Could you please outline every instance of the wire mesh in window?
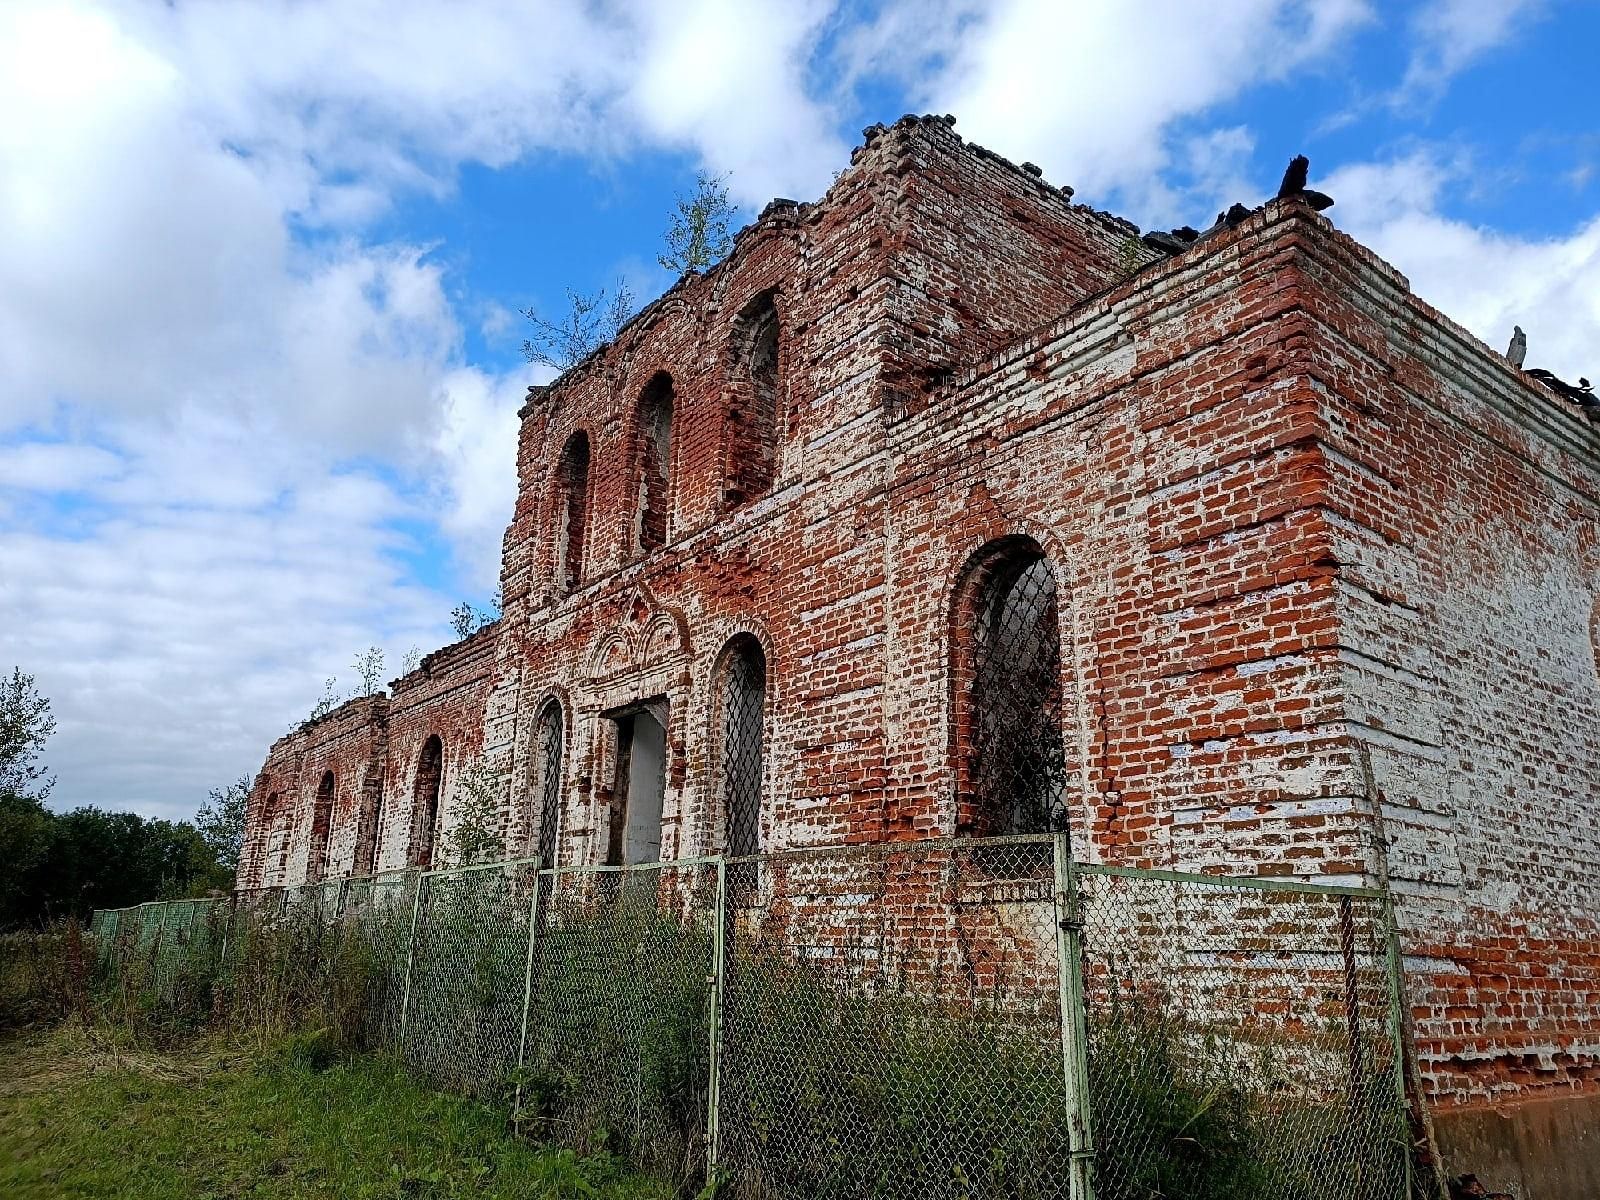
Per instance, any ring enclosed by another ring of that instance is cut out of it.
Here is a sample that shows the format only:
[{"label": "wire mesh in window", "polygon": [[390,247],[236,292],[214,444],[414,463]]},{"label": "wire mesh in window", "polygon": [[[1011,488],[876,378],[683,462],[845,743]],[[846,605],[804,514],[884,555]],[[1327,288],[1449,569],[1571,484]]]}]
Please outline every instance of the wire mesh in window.
[{"label": "wire mesh in window", "polygon": [[1036,551],[1018,550],[1004,553],[984,569],[972,614],[970,707],[965,725],[969,742],[966,771],[974,831],[981,835],[1035,834],[1065,829],[1065,762],[1062,735],[1062,697],[1056,588],[1049,561]]},{"label": "wire mesh in window", "polygon": [[563,743],[563,719],[561,706],[552,700],[541,711],[535,733],[538,774],[539,823],[535,848],[540,868],[549,869],[555,865],[560,809]]},{"label": "wire mesh in window", "polygon": [[725,853],[732,858],[758,854],[760,847],[761,786],[763,770],[764,738],[763,724],[766,687],[766,662],[763,649],[756,639],[747,635],[733,641],[726,655],[721,687],[718,758],[725,825],[724,836]]}]

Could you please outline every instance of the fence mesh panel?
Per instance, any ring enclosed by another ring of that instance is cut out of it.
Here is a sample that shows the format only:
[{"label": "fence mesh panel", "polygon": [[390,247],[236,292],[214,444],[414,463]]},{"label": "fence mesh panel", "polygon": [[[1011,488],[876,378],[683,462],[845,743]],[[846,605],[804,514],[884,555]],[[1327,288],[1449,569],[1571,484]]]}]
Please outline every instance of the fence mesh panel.
[{"label": "fence mesh panel", "polygon": [[550,1138],[584,1152],[604,1147],[623,1152],[645,1167],[676,1182],[688,1182],[704,1175],[713,949],[717,888],[715,865],[665,863],[602,871],[551,870],[541,874],[541,917],[533,952],[532,997],[521,1113]]},{"label": "fence mesh panel", "polygon": [[755,874],[733,894],[726,974],[720,1156],[732,1196],[1066,1197],[1067,1152],[1051,841],[1047,838],[986,844],[809,851],[730,864],[729,871]]},{"label": "fence mesh panel", "polygon": [[1178,1194],[1201,1173],[1230,1169],[1258,1195],[1296,1199],[1336,1195],[1362,1200],[1402,1194],[1407,1140],[1396,1098],[1395,1054],[1383,911],[1378,897],[1255,887],[1225,880],[1169,878],[1084,868],[1079,873],[1097,1198],[1108,1200]]},{"label": "fence mesh panel", "polygon": [[424,876],[414,937],[402,1050],[407,1061],[428,1078],[478,1094],[507,1093],[519,1056],[534,867],[523,863]]},{"label": "fence mesh panel", "polygon": [[1398,1085],[1394,966],[1386,908],[1378,893],[1066,864],[1063,834],[833,848],[633,867],[540,869],[537,861],[423,873],[405,872],[94,914],[94,962],[126,1012],[152,1006],[189,1017],[209,1009],[213,988],[241,1014],[327,1013],[440,1084],[514,1101],[525,1128],[581,1152],[612,1150],[690,1192],[712,1171],[733,1200],[812,1200],[853,1197],[1052,1199],[1130,1200],[1177,1196],[1264,1200],[1393,1200],[1406,1194],[1408,1139]]}]

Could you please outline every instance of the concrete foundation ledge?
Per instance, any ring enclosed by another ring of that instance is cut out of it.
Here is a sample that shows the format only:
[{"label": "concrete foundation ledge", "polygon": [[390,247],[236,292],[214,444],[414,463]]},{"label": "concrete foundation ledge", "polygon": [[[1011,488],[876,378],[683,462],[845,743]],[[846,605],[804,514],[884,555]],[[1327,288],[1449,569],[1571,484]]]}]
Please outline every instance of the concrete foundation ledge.
[{"label": "concrete foundation ledge", "polygon": [[1595,1200],[1600,1197],[1600,1091],[1486,1107],[1434,1110],[1433,1122],[1441,1158],[1448,1176],[1474,1173],[1490,1192],[1507,1192],[1518,1200]]}]

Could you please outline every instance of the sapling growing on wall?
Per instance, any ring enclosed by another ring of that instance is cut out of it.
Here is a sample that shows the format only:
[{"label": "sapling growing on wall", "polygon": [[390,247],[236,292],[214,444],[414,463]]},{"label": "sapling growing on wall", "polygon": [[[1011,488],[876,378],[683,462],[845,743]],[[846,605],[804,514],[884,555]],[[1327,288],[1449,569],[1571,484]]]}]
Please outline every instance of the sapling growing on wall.
[{"label": "sapling growing on wall", "polygon": [[661,266],[680,275],[692,271],[703,271],[726,255],[733,244],[729,225],[738,208],[730,200],[726,186],[727,176],[701,172],[697,173],[695,190],[690,196],[679,195],[664,238],[666,249],[657,259]]},{"label": "sapling growing on wall", "polygon": [[336,690],[337,676],[330,676],[325,681],[323,694],[314,705],[303,724],[312,724],[330,713],[341,703],[341,699]]},{"label": "sapling growing on wall", "polygon": [[528,362],[564,372],[580,362],[601,345],[614,339],[633,312],[634,296],[626,279],[620,279],[610,295],[604,287],[591,295],[567,288],[567,312],[556,321],[545,319],[532,307],[520,310],[533,327],[532,335],[523,343],[522,350]]},{"label": "sapling growing on wall", "polygon": [[459,774],[454,807],[457,815],[445,842],[450,860],[456,865],[463,866],[496,861],[504,857],[504,841],[500,832],[500,805],[496,778],[483,756],[478,756],[464,766]]},{"label": "sapling growing on wall", "polygon": [[383,677],[385,656],[383,648],[373,645],[357,655],[353,661],[353,668],[361,682],[361,696],[372,696],[379,690]]}]

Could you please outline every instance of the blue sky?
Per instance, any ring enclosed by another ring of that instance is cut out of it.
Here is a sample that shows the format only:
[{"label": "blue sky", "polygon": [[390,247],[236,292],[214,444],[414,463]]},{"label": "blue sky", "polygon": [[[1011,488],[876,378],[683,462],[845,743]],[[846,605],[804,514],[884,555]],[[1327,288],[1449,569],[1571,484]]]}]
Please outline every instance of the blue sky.
[{"label": "blue sky", "polygon": [[186,816],[211,787],[259,767],[268,743],[308,710],[331,675],[348,691],[356,652],[377,643],[391,659],[449,641],[448,610],[462,598],[486,604],[514,491],[515,410],[535,373],[521,360],[522,307],[559,310],[565,286],[591,291],[626,276],[642,302],[671,283],[654,262],[672,199],[702,169],[726,173],[747,220],[773,195],[815,199],[868,125],[912,110],[956,113],[960,131],[1145,226],[1203,225],[1231,202],[1263,199],[1294,152],[1311,155],[1313,182],[1337,198],[1331,217],[1408,273],[1418,292],[1498,348],[1518,321],[1529,331],[1529,361],[1571,376],[1600,374],[1600,102],[1593,87],[1600,0],[1421,0],[1411,5],[1299,0],[992,0],[582,2],[578,0],[183,4],[8,0],[0,5],[0,505],[0,669],[20,664],[53,699],[60,727],[46,757],[60,778],[54,801]]}]

